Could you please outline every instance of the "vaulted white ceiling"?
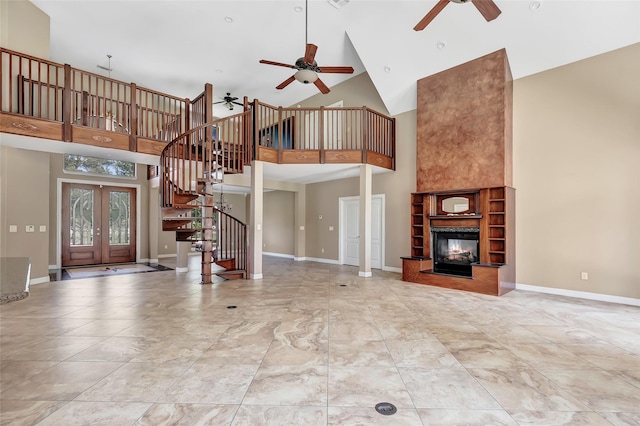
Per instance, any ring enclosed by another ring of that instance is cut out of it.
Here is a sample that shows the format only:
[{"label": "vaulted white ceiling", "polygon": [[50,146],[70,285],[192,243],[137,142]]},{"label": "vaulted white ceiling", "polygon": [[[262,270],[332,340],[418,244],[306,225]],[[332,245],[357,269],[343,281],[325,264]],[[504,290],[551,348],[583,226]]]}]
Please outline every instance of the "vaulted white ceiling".
[{"label": "vaulted white ceiling", "polygon": [[[274,87],[293,74],[293,70],[258,63],[261,58],[291,64],[305,52],[305,0],[220,0],[198,1],[176,0],[103,1],[31,0],[51,18],[51,60],[106,75],[97,65],[107,66],[107,55],[111,54],[111,77],[177,96],[193,98],[202,91],[205,82],[212,83],[217,101],[227,92],[242,99],[244,95],[275,105],[292,105],[317,93],[315,86],[295,82],[281,91]],[[472,4],[449,4],[424,31],[416,32],[412,27],[436,4],[435,0],[349,0],[340,8],[333,6],[338,0],[308,0],[308,41],[318,46],[316,60],[320,66],[348,65],[355,68],[355,75],[367,71],[390,114],[394,115],[416,108],[416,80],[505,47],[515,79],[632,44],[640,42],[640,0],[494,0],[503,13],[492,22],[486,22]],[[322,80],[330,87],[352,76],[321,73]],[[221,105],[216,105],[214,115],[223,116],[232,113]]]}]

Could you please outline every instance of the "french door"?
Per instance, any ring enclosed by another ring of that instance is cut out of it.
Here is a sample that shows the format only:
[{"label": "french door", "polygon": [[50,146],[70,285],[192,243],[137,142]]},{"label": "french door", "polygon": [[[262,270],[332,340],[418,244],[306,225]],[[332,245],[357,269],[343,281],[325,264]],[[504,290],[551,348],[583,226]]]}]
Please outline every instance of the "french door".
[{"label": "french door", "polygon": [[70,183],[62,183],[62,266],[75,266],[97,264],[136,262],[136,189],[132,188]]}]

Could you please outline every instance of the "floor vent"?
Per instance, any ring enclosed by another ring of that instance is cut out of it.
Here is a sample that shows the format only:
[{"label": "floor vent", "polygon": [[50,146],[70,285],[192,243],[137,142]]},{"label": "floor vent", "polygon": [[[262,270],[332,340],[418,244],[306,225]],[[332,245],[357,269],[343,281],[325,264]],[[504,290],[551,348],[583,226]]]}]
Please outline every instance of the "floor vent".
[{"label": "floor vent", "polygon": [[377,412],[383,415],[392,415],[396,413],[397,409],[393,404],[385,402],[381,402],[381,403],[376,404],[375,408]]}]

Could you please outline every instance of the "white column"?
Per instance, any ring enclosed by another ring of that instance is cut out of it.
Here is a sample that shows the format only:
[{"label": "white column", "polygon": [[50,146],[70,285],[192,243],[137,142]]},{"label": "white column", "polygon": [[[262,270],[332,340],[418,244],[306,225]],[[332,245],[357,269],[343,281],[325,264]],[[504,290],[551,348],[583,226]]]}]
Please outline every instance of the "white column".
[{"label": "white column", "polygon": [[306,232],[305,224],[306,220],[306,187],[304,187],[294,193],[295,212],[294,227],[295,225],[294,236],[294,260],[305,260]]},{"label": "white column", "polygon": [[368,277],[372,276],[371,269],[371,220],[372,216],[371,211],[372,187],[372,166],[368,164],[364,164],[360,166],[360,190],[359,199],[360,203],[359,210],[359,228],[360,233],[359,246],[359,276],[364,277]]},{"label": "white column", "polygon": [[250,279],[263,279],[262,262],[263,235],[262,233],[263,215],[264,163],[259,161],[252,161],[251,168],[251,187],[249,231],[250,274]]},{"label": "white column", "polygon": [[191,251],[191,242],[187,241],[176,241],[177,248],[176,271],[177,273],[182,272],[188,272],[188,256]]},{"label": "white column", "polygon": [[158,252],[159,230],[162,225],[162,220],[160,216],[159,195],[159,177],[149,180],[149,219],[148,223],[149,241],[148,239],[149,253],[148,258],[149,263],[156,264],[158,263]]}]

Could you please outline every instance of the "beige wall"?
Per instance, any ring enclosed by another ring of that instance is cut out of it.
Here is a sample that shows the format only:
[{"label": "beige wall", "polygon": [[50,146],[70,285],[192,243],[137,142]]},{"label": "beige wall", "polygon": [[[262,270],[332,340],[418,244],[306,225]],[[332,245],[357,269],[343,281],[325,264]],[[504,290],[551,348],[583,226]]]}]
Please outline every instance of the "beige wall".
[{"label": "beige wall", "polygon": [[[409,194],[415,191],[416,183],[416,110],[396,116],[396,171],[373,175],[372,194],[385,194],[385,258],[383,263],[384,267],[401,268],[401,256],[410,255]],[[306,233],[306,257],[339,260],[339,197],[359,196],[359,178],[352,178],[307,185]],[[363,73],[335,87],[326,95],[317,95],[300,104],[304,106],[316,106],[332,104],[340,100],[344,100],[344,106],[367,106],[382,113],[386,113],[385,107],[368,75]],[[329,226],[333,226],[335,231],[329,231]],[[319,219],[320,213],[324,218]]]},{"label": "beige wall", "polygon": [[[16,51],[38,57],[44,59],[49,59],[50,55],[49,36],[50,38],[50,21],[49,17],[29,1],[25,0],[14,0],[8,1],[4,0],[0,2],[0,46]],[[30,25],[24,25],[27,21]]]},{"label": "beige wall", "polygon": [[[517,283],[640,298],[640,135],[640,43],[632,46],[515,81],[514,88],[514,184],[516,189],[517,243]],[[588,272],[588,281],[581,280],[581,272]]]},{"label": "beige wall", "polygon": [[[49,154],[0,146],[0,155],[2,203],[2,226],[1,230],[2,238],[2,256],[9,257],[30,257],[32,263],[31,276],[32,280],[48,281],[48,241],[52,231],[50,225],[47,207],[50,203],[49,188]],[[17,225],[17,233],[9,233],[9,225]],[[34,232],[27,233],[25,229],[28,224],[34,226]],[[40,232],[40,226],[44,226],[45,232]]]},{"label": "beige wall", "polygon": [[295,210],[294,199],[294,193],[286,191],[269,191],[264,193],[264,197],[263,240],[263,251],[266,252],[290,255],[294,255]]},{"label": "beige wall", "polygon": [[[140,245],[137,249],[140,259],[149,259],[149,228],[148,224],[149,212],[149,196],[150,184],[146,177],[146,165],[137,165],[137,175],[136,179],[114,178],[73,173],[64,173],[63,168],[63,154],[47,154],[50,158],[50,183],[48,191],[48,197],[51,201],[49,205],[49,215],[48,220],[50,225],[49,258],[50,265],[59,265],[58,261],[59,257],[58,236],[57,222],[61,209],[60,200],[58,200],[58,178],[67,181],[80,181],[86,183],[105,183],[115,186],[126,186],[137,185],[137,197],[140,201],[137,212],[139,219],[139,225],[137,229],[139,236]],[[175,232],[173,238],[175,242]]]}]

